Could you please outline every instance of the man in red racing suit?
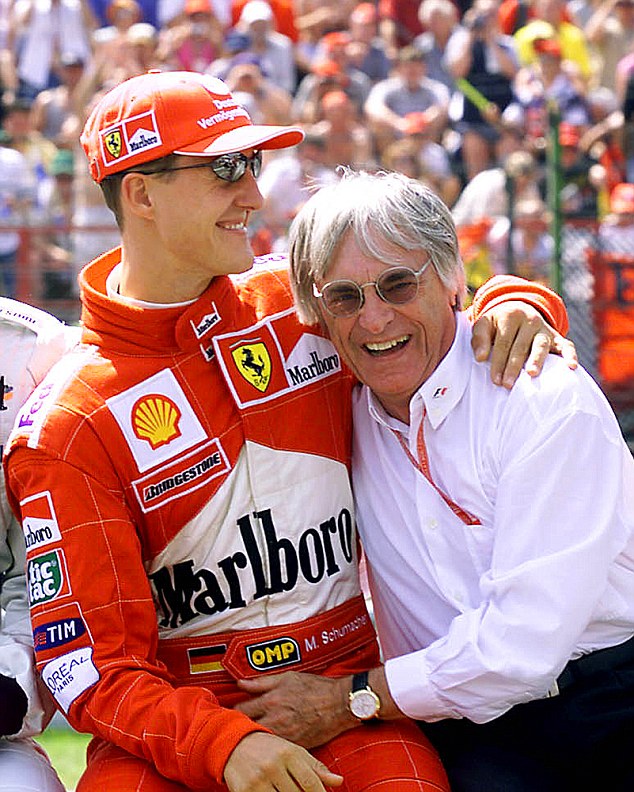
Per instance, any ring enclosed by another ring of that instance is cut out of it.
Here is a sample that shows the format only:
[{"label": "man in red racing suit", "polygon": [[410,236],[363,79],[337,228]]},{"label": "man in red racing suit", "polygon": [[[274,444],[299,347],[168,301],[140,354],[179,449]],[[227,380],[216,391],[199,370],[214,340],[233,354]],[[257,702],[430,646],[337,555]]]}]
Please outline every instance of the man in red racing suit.
[{"label": "man in red racing suit", "polygon": [[[230,707],[243,697],[235,680],[293,669],[335,676],[369,669],[379,662],[378,646],[359,585],[358,552],[348,468],[351,436],[350,378],[332,344],[317,329],[303,327],[296,320],[285,270],[263,265],[241,280],[217,273],[197,299],[158,305],[117,296],[126,289],[126,214],[122,247],[94,261],[81,273],[83,344],[60,361],[20,412],[5,462],[12,506],[21,519],[28,549],[28,579],[35,649],[42,678],[75,729],[95,735],[78,792],[104,786],[118,791],[324,789],[313,778],[304,781],[295,757],[288,761],[288,777],[251,775],[241,751],[253,734],[268,731]],[[310,753],[344,778],[342,789],[357,792],[382,786],[396,792],[448,789],[444,770],[417,727],[405,719],[358,726]],[[546,290],[531,285],[524,292],[556,324],[566,324],[559,299]],[[520,283],[494,283],[475,304],[480,309],[519,289]],[[316,773],[326,786],[341,781],[324,770]]]}]

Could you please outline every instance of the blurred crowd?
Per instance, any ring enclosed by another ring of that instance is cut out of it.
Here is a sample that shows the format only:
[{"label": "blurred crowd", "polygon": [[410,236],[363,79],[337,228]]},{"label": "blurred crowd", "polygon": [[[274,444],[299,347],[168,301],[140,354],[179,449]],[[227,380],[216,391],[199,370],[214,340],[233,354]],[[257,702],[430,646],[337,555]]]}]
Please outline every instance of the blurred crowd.
[{"label": "blurred crowd", "polygon": [[603,242],[634,254],[634,0],[376,0],[5,0],[0,0],[0,293],[15,296],[21,237],[18,226],[40,229],[30,236],[30,252],[42,274],[43,298],[73,296],[78,268],[119,241],[113,218],[89,175],[77,138],[96,97],[124,79],[151,69],[201,71],[224,79],[256,122],[302,125],[307,135],[299,148],[267,154],[259,184],[266,203],[252,225],[255,252],[284,252],[289,224],[312,188],[338,179],[337,165],[401,171],[426,183],[451,207],[465,246],[485,237],[494,272],[509,271],[547,282],[554,248],[546,199],[548,172],[552,162],[552,118],[558,123],[557,156],[561,170],[560,198],[562,215],[600,222]]}]

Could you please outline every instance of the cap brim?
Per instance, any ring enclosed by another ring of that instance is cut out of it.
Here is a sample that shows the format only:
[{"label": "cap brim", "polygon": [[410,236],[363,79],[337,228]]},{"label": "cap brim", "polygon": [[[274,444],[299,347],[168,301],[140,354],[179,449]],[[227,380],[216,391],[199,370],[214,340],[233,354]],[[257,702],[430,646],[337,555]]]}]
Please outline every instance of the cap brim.
[{"label": "cap brim", "polygon": [[174,151],[174,154],[206,156],[215,156],[254,148],[263,150],[274,149],[280,149],[295,146],[303,140],[305,135],[301,128],[295,127],[260,125],[252,125],[248,124],[229,131],[219,136],[210,137]]}]

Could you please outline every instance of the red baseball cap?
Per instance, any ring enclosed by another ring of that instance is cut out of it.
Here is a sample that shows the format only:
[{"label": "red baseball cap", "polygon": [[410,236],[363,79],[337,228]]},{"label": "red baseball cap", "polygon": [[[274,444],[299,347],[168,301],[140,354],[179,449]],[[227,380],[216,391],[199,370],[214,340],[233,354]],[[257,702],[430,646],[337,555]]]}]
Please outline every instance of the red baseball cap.
[{"label": "red baseball cap", "polygon": [[634,184],[630,183],[620,183],[615,186],[610,194],[610,210],[615,213],[625,213],[627,214],[634,213]]},{"label": "red baseball cap", "polygon": [[560,42],[556,39],[552,38],[535,39],[533,46],[535,51],[539,54],[549,55],[557,58],[561,58],[562,54]]},{"label": "red baseball cap", "polygon": [[302,141],[305,132],[296,127],[253,124],[247,112],[235,99],[224,82],[217,78],[194,72],[152,72],[126,80],[105,94],[92,111],[81,134],[80,141],[89,161],[91,176],[98,183],[108,176],[172,154],[211,157],[248,149],[280,149],[296,145]]}]

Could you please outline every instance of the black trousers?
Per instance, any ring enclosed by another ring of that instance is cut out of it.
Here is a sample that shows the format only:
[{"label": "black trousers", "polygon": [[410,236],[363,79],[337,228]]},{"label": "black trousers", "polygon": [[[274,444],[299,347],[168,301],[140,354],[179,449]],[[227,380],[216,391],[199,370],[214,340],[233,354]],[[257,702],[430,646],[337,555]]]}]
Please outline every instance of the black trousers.
[{"label": "black trousers", "polygon": [[568,664],[560,679],[560,695],[517,705],[500,717],[486,724],[476,724],[467,720],[445,720],[434,723],[420,723],[421,728],[436,747],[445,766],[453,792],[614,792],[634,792],[634,638],[621,647],[602,651]]}]

